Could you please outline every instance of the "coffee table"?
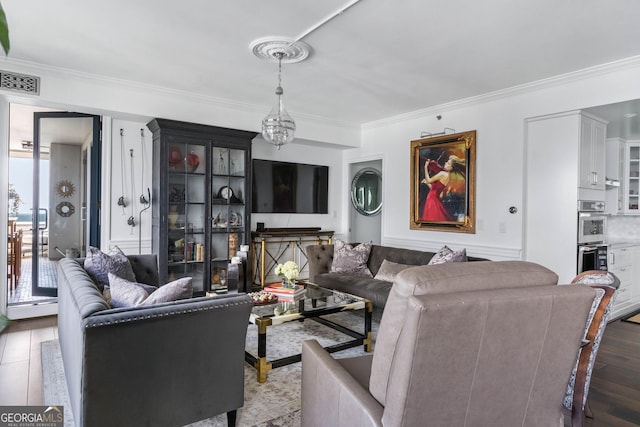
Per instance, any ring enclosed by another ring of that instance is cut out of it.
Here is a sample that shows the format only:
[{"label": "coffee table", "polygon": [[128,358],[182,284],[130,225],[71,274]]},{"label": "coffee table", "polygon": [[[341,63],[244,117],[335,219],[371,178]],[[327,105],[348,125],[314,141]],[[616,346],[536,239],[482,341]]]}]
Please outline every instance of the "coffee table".
[{"label": "coffee table", "polygon": [[[294,321],[303,321],[308,318],[354,338],[346,342],[324,347],[330,353],[362,345],[367,353],[372,351],[372,341],[371,324],[373,304],[370,300],[349,294],[321,287],[312,283],[302,283],[305,287],[305,294],[294,302],[280,302],[268,305],[254,306],[250,316],[250,323],[256,324],[258,332],[258,356],[254,355],[245,350],[245,360],[257,369],[257,381],[261,383],[266,382],[268,370],[284,366],[301,361],[301,353],[279,359],[268,361],[266,356],[267,346],[267,330],[277,333],[278,328],[272,329],[271,327]],[[348,328],[322,317],[331,314],[348,310],[364,310],[364,324],[362,333]],[[279,316],[274,315],[274,308],[279,305],[283,309],[296,310]]]}]

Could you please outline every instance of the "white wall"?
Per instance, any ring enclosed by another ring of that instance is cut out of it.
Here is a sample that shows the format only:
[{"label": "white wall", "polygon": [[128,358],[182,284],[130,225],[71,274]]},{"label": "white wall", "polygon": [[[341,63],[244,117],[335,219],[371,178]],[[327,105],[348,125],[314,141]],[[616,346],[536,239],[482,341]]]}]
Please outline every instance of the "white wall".
[{"label": "white wall", "polygon": [[[470,254],[484,256],[493,259],[519,259],[522,255],[524,234],[523,230],[524,192],[526,188],[524,177],[524,139],[525,119],[532,117],[640,98],[640,58],[611,64],[484,96],[452,103],[364,125],[362,136],[362,148],[346,150],[345,162],[375,153],[382,153],[384,167],[382,172],[385,179],[385,207],[393,206],[393,212],[388,209],[383,221],[383,243],[424,249],[436,249],[446,243],[455,249],[465,246]],[[477,129],[476,210],[476,234],[450,233],[409,229],[409,189],[410,141],[419,138],[421,131],[441,132],[444,127],[454,128],[458,132]],[[554,251],[554,240],[543,243],[550,251]],[[554,174],[553,170],[541,167],[539,174]],[[518,207],[518,214],[509,214],[509,206]],[[578,158],[565,160],[578,164]],[[547,149],[553,151],[557,148],[549,144]],[[568,234],[574,235],[576,230],[570,230]],[[550,214],[549,221],[557,220]],[[544,199],[533,202],[545,203]],[[436,115],[443,115],[439,121]]]},{"label": "white wall", "polygon": [[[147,253],[151,252],[151,209],[142,210],[149,206],[140,202],[140,195],[148,196],[147,190],[152,184],[152,136],[145,122],[115,119],[103,121],[103,130],[107,128],[107,132],[103,132],[103,176],[102,203],[103,217],[107,219],[103,222],[101,244],[102,248],[118,247],[128,254]],[[120,196],[124,196],[127,207],[117,206]],[[130,216],[134,216],[135,226],[130,226],[127,222]],[[141,129],[145,136],[141,138]]]},{"label": "white wall", "polygon": [[[0,174],[0,200],[8,200],[8,142],[9,134],[7,130],[9,127],[9,106],[8,102],[0,97],[0,129],[6,129],[0,133],[0,170],[5,172]],[[3,285],[0,289],[0,313],[7,314],[7,294],[8,288],[5,281],[7,276],[7,262],[0,262],[0,275],[3,279]],[[5,222],[8,217],[8,203],[0,203],[0,237],[0,241],[7,242],[8,236],[7,237],[8,230]],[[4,260],[8,260],[8,248],[5,243],[0,246],[0,259]]]}]

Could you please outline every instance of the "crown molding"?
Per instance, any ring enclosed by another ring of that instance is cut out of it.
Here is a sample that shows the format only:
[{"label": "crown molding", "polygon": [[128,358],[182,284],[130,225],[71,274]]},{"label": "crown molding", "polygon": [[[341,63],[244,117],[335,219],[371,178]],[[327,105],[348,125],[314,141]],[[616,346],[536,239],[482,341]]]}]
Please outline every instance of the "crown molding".
[{"label": "crown molding", "polygon": [[[47,75],[64,77],[66,79],[72,78],[96,84],[108,86],[113,85],[127,88],[138,91],[151,92],[166,96],[183,99],[187,101],[210,105],[225,109],[252,114],[266,115],[272,107],[240,102],[223,98],[159,86],[146,83],[104,76],[62,67],[47,65],[29,61],[11,58],[6,58],[0,67],[11,71],[35,75],[41,78],[41,87],[46,84],[45,79]],[[295,119],[314,122],[320,125],[348,129],[360,129],[360,125],[352,123],[294,111]]]},{"label": "crown molding", "polygon": [[472,106],[496,100],[532,92],[595,77],[601,75],[624,70],[630,68],[640,67],[640,55],[606,63],[571,72],[503,89],[434,106],[362,124],[362,130],[372,129],[411,120],[419,119],[431,115]]}]

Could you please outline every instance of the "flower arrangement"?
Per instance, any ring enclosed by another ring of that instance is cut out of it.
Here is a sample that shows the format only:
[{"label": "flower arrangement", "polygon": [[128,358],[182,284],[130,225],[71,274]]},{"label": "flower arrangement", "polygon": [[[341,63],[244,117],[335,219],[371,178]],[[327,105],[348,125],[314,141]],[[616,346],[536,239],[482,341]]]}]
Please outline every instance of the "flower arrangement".
[{"label": "flower arrangement", "polygon": [[275,275],[282,277],[286,280],[289,285],[293,285],[295,280],[299,274],[299,266],[293,261],[288,261],[283,264],[278,264],[275,270]]}]

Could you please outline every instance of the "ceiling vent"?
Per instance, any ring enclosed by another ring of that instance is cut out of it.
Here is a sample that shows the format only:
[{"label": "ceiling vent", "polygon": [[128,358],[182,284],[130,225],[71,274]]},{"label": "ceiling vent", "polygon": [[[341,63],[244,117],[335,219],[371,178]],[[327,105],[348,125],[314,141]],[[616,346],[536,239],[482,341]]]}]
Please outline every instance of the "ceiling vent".
[{"label": "ceiling vent", "polygon": [[38,77],[0,70],[0,89],[32,94],[35,95],[39,95],[40,85],[40,78]]}]

